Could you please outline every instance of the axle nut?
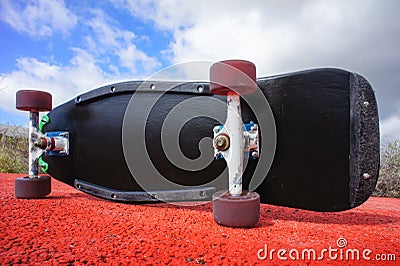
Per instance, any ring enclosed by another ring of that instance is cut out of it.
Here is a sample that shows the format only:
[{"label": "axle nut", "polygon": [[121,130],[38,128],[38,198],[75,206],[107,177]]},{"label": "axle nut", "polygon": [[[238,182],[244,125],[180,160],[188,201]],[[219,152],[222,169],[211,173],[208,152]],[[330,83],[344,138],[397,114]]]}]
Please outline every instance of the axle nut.
[{"label": "axle nut", "polygon": [[221,151],[226,151],[230,146],[230,140],[228,135],[224,134],[218,134],[214,139],[214,144],[217,149]]},{"label": "axle nut", "polygon": [[45,150],[47,147],[48,143],[46,138],[39,138],[35,143],[34,141],[34,146],[35,146],[41,149]]}]

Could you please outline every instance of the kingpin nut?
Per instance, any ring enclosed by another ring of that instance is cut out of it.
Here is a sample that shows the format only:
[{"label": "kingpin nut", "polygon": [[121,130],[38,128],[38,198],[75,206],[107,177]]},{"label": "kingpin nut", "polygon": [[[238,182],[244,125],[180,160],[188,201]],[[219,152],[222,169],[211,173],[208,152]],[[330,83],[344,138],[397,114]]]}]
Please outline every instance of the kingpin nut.
[{"label": "kingpin nut", "polygon": [[228,135],[224,134],[218,134],[214,139],[214,144],[217,149],[221,151],[226,151],[230,146],[230,140]]}]

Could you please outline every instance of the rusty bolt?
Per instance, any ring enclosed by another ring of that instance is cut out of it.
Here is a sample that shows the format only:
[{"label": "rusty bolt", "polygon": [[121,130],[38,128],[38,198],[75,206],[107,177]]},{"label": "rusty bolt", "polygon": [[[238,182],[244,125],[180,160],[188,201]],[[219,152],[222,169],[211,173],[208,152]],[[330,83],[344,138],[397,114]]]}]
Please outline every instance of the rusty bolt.
[{"label": "rusty bolt", "polygon": [[230,140],[228,135],[224,134],[220,134],[215,137],[214,142],[216,148],[221,151],[225,151],[229,148],[230,144]]}]

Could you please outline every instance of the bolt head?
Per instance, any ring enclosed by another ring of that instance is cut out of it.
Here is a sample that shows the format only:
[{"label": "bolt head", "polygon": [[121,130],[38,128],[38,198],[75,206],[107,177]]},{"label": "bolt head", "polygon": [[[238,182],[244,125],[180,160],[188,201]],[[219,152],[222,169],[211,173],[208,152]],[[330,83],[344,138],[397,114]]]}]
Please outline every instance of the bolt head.
[{"label": "bolt head", "polygon": [[365,180],[371,178],[371,175],[368,173],[363,173],[363,177]]},{"label": "bolt head", "polygon": [[259,155],[257,151],[253,151],[252,153],[251,151],[251,156],[254,158],[259,158]]}]

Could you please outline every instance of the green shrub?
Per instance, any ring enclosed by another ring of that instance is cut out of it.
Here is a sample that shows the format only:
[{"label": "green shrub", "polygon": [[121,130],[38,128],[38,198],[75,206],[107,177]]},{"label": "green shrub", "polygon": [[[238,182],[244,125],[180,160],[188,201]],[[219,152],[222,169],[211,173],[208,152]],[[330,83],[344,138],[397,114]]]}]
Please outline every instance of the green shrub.
[{"label": "green shrub", "polygon": [[5,136],[0,133],[0,172],[15,173],[28,173],[28,138],[24,137],[20,137],[16,136],[17,137]]},{"label": "green shrub", "polygon": [[400,198],[400,143],[396,140],[387,144],[381,152],[381,165],[379,179],[373,195],[377,196],[392,197]]}]

